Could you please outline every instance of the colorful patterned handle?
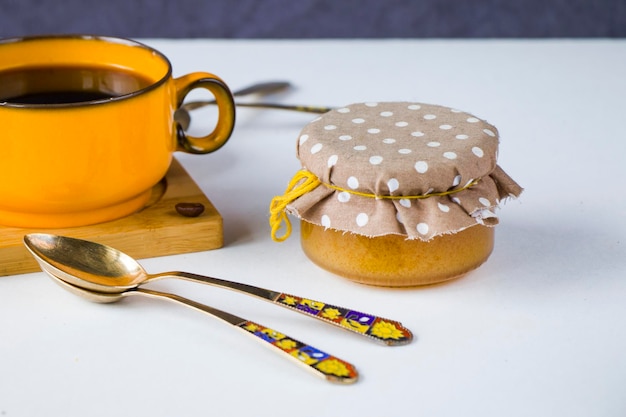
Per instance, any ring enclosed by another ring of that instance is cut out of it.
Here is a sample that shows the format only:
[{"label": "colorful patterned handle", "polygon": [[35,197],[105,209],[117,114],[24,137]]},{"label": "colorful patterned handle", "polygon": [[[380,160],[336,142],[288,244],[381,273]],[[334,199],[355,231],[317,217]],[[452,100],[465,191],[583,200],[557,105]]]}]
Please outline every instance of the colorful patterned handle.
[{"label": "colorful patterned handle", "polygon": [[367,337],[373,340],[388,346],[396,346],[410,343],[413,338],[411,331],[404,327],[400,322],[380,317],[353,309],[332,305],[302,297],[231,281],[179,271],[174,271],[150,275],[150,281],[166,277],[175,277],[203,283],[240,292],[271,302],[276,305],[282,306],[339,327]]},{"label": "colorful patterned handle", "polygon": [[347,384],[355,382],[358,377],[358,373],[353,365],[288,336],[254,322],[248,321],[238,325],[238,326],[247,332],[268,343],[272,346],[315,373],[329,381],[338,383]]},{"label": "colorful patterned handle", "polygon": [[178,271],[150,275],[150,279],[145,282],[167,277],[176,277],[232,290],[253,296],[307,315],[325,322],[367,337],[373,340],[388,346],[396,346],[410,343],[413,337],[412,333],[399,322],[354,310],[280,292],[237,282],[229,281],[217,278]]},{"label": "colorful patterned handle", "polygon": [[300,312],[356,333],[367,336],[379,342],[390,346],[401,345],[409,343],[413,337],[411,331],[406,328],[399,322],[383,318],[353,310],[287,294],[281,293],[275,301],[276,304],[293,309]]}]

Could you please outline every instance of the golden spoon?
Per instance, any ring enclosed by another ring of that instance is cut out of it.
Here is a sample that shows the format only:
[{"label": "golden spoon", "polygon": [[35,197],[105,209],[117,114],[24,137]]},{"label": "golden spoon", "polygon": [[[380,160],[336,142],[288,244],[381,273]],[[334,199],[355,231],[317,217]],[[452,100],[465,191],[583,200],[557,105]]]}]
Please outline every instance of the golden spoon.
[{"label": "golden spoon", "polygon": [[108,246],[93,242],[74,238],[40,233],[35,233],[24,236],[24,243],[44,271],[78,287],[102,293],[118,294],[130,290],[137,290],[140,285],[164,278],[179,278],[237,291],[307,315],[389,346],[408,344],[412,339],[412,333],[398,322],[358,311],[246,284],[185,272],[176,271],[153,274],[148,274],[137,261],[122,252]]},{"label": "golden spoon", "polygon": [[141,288],[130,289],[119,293],[100,293],[75,286],[52,274],[47,269],[43,270],[58,284],[70,292],[93,302],[104,303],[111,303],[116,302],[129,295],[140,295],[152,298],[166,299],[202,312],[220,319],[249,335],[255,336],[256,340],[267,342],[272,347],[289,358],[295,361],[316,375],[334,383],[349,384],[356,382],[358,378],[358,373],[353,365],[279,332],[256,323],[220,310],[173,294]]},{"label": "golden spoon", "polygon": [[[256,95],[262,96],[277,93],[291,88],[291,83],[284,81],[272,81],[268,82],[260,82],[236,91],[232,93],[234,97],[238,97]],[[312,113],[321,114],[333,109],[328,107],[301,105],[297,105],[270,103],[247,103],[237,102],[235,106],[242,107],[261,108],[287,110]],[[186,103],[176,110],[174,118],[181,126],[186,131],[190,125],[191,121],[190,111],[209,105],[217,104],[214,100],[209,100],[205,101],[195,101]]]}]

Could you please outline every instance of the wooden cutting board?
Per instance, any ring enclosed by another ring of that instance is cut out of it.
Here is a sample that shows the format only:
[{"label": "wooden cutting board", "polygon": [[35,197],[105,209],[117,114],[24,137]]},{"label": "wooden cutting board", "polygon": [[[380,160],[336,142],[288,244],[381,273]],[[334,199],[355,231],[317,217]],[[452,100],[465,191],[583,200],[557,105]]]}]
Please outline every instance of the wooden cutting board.
[{"label": "wooden cutting board", "polygon": [[[146,207],[135,214],[113,221],[89,226],[60,229],[25,229],[0,226],[0,276],[19,274],[40,271],[38,264],[22,243],[24,234],[40,232],[62,235],[95,241],[114,247],[137,259],[208,250],[219,248],[223,246],[223,221],[219,213],[178,161],[174,159],[170,168],[164,179],[153,190],[152,198]],[[175,205],[181,202],[202,203],[205,207],[204,213],[198,217],[192,218],[182,216],[175,211]]]}]

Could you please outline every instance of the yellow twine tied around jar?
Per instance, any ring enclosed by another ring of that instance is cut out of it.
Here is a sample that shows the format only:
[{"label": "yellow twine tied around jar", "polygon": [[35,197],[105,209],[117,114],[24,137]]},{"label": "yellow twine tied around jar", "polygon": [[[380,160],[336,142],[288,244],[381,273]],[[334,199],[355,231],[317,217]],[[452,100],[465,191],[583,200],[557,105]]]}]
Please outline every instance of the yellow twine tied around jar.
[{"label": "yellow twine tied around jar", "polygon": [[[321,182],[315,175],[310,172],[305,170],[301,170],[296,173],[289,183],[283,195],[274,197],[271,202],[270,207],[270,217],[269,221],[271,229],[271,236],[273,241],[280,242],[285,240],[290,236],[292,228],[288,217],[285,210],[288,204],[303,195],[311,191],[319,186]],[[285,226],[285,233],[280,237],[277,235],[284,222]]]},{"label": "yellow twine tied around jar", "polygon": [[[397,195],[379,195],[351,190],[336,186],[337,185],[322,183],[312,172],[305,170],[301,170],[296,173],[288,185],[283,195],[274,197],[270,204],[270,217],[269,222],[271,229],[271,236],[273,241],[280,242],[285,241],[290,235],[292,230],[291,223],[286,213],[286,207],[292,202],[303,195],[322,185],[334,190],[368,198],[393,200],[414,199],[423,199],[431,197],[451,195],[465,190],[477,184],[480,181],[477,179],[469,181],[465,186],[455,189],[442,192],[433,192],[425,194],[409,196]],[[285,224],[285,233],[281,236],[277,235],[283,224]]]}]

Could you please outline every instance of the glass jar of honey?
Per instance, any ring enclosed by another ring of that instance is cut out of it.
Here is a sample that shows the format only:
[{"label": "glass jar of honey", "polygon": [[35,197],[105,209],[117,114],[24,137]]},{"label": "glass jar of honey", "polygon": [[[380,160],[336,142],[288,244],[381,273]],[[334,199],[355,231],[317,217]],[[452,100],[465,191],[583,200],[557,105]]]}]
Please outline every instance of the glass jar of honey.
[{"label": "glass jar of honey", "polygon": [[[305,126],[298,139],[297,154],[303,167],[293,178],[284,194],[273,199],[270,209],[273,239],[279,241],[286,239],[290,232],[288,213],[301,219],[301,243],[306,256],[324,269],[364,284],[397,287],[431,284],[459,277],[481,265],[490,256],[494,243],[494,226],[499,222],[495,212],[502,200],[520,195],[522,189],[496,163],[500,135],[494,126],[468,113],[442,106],[404,102],[383,102],[379,103],[359,103],[329,111]],[[283,224],[287,230],[280,235]]]}]

